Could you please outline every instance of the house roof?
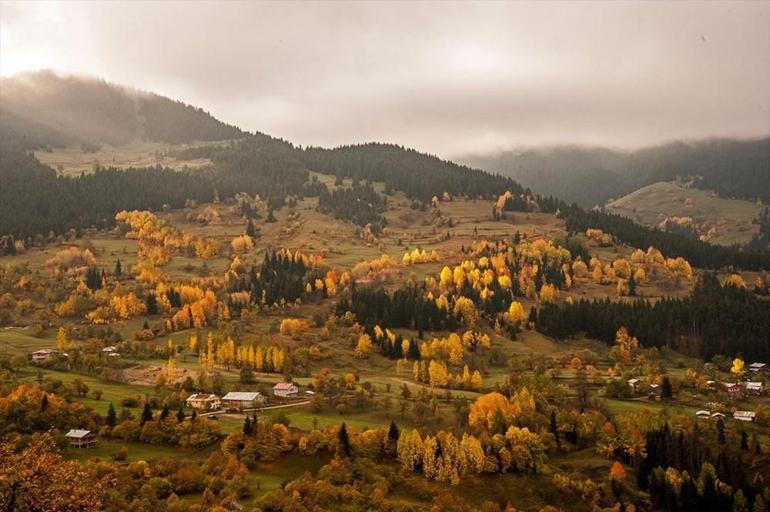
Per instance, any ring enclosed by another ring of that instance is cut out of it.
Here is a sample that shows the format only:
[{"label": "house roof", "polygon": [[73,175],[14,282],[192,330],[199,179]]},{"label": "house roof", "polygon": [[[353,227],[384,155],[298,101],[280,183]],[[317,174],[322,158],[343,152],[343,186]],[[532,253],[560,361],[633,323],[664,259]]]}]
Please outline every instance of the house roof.
[{"label": "house roof", "polygon": [[752,418],[752,420],[755,416],[755,412],[751,411],[735,411],[732,415],[736,418]]},{"label": "house roof", "polygon": [[46,348],[42,349],[40,349],[36,351],[32,352],[32,354],[51,354],[58,353],[58,350],[54,349]]},{"label": "house roof", "polygon": [[632,378],[627,381],[627,383],[632,385],[639,382],[641,380],[637,378]]},{"label": "house roof", "polygon": [[107,346],[102,349],[102,352],[114,352],[117,350],[115,346]]},{"label": "house roof", "polygon": [[221,399],[225,400],[248,401],[252,401],[258,398],[262,394],[259,392],[229,392]]},{"label": "house roof", "polygon": [[750,369],[756,368],[760,369],[766,366],[766,363],[756,362],[752,363],[749,366]]},{"label": "house roof", "polygon": [[722,413],[720,412],[716,412],[711,415],[713,417],[724,417],[726,416]]},{"label": "house roof", "polygon": [[705,410],[700,410],[695,413],[696,416],[711,416],[710,412]]},{"label": "house roof", "polygon": [[745,382],[744,385],[746,389],[757,390],[761,390],[763,386],[763,382]]},{"label": "house roof", "polygon": [[204,400],[214,400],[220,398],[215,394],[211,394],[200,393],[196,394],[193,394],[189,396],[186,400],[187,401]]},{"label": "house roof", "polygon": [[75,429],[71,429],[66,435],[66,437],[71,438],[83,438],[92,434],[93,433],[89,430]]},{"label": "house roof", "polygon": [[291,390],[296,388],[296,387],[293,383],[289,383],[283,382],[284,383],[279,383],[274,386],[273,389],[276,390]]}]

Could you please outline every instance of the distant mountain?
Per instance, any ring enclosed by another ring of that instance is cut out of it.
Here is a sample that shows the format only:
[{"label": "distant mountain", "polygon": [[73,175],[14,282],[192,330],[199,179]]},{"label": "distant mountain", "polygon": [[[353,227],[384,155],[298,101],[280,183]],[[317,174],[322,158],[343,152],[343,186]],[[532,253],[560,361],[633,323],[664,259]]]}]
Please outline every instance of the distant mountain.
[{"label": "distant mountain", "polygon": [[26,148],[79,144],[122,144],[137,140],[171,143],[235,139],[246,135],[238,128],[221,122],[202,109],[155,94],[124,87],[93,78],[73,76],[62,76],[50,71],[20,74],[0,80],[0,136],[6,144],[10,141],[17,142]]},{"label": "distant mountain", "polygon": [[678,142],[632,151],[621,151],[604,148],[592,148],[572,146],[504,152],[496,155],[478,155],[459,158],[463,163],[509,176],[535,191],[547,195],[552,195],[590,207],[621,197],[641,187],[660,181],[670,181],[680,177],[698,188],[716,190],[721,196],[749,199],[761,198],[766,203],[770,202],[770,138],[753,140],[718,139],[693,142]]}]

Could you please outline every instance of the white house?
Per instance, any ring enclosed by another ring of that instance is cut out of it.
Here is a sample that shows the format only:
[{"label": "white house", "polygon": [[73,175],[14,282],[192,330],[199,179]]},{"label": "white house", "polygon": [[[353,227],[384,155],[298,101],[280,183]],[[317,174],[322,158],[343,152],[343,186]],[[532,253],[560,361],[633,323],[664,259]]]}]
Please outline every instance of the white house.
[{"label": "white house", "polygon": [[266,397],[259,392],[228,392],[221,400],[221,405],[227,409],[233,408],[238,409],[253,408],[266,401]]},{"label": "white house", "polygon": [[744,388],[747,393],[758,395],[762,394],[763,390],[763,382],[753,382],[749,381],[743,383]]},{"label": "white house", "polygon": [[753,422],[755,417],[755,412],[749,411],[734,411],[733,417],[737,420],[751,422]]},{"label": "white house", "polygon": [[214,394],[205,394],[197,393],[189,396],[186,400],[186,405],[191,408],[206,411],[219,409],[221,406],[221,401],[220,397]]},{"label": "white house", "polygon": [[640,379],[636,378],[632,378],[627,381],[628,385],[632,388],[633,392],[638,392],[639,385],[640,381]]},{"label": "white house", "polygon": [[750,372],[761,372],[767,369],[767,367],[766,363],[756,362],[750,364],[748,368]]},{"label": "white house", "polygon": [[711,415],[709,411],[704,410],[700,410],[695,413],[695,414],[698,419],[710,419]]},{"label": "white house", "polygon": [[273,388],[273,392],[275,396],[286,398],[295,397],[298,393],[298,388],[295,384],[291,383],[284,383],[277,383]]},{"label": "white house", "polygon": [[78,448],[91,446],[89,445],[96,443],[96,434],[88,430],[78,429],[72,429],[64,436],[69,440],[72,447],[78,447]]},{"label": "white house", "polygon": [[50,349],[46,348],[47,349],[41,349],[31,353],[32,362],[38,363],[50,360],[54,355],[58,354],[58,350],[54,349]]},{"label": "white house", "polygon": [[716,412],[711,415],[712,420],[714,418],[720,418],[724,419],[726,415],[720,412]]}]

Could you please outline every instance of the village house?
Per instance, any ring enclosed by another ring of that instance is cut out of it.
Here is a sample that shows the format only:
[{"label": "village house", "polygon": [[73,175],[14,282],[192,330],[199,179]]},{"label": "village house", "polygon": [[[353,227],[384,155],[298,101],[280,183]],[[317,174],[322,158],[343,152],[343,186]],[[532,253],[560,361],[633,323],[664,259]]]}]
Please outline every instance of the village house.
[{"label": "village house", "polygon": [[186,400],[186,405],[191,408],[205,411],[216,410],[221,407],[221,401],[220,397],[214,394],[205,394],[197,393],[189,396]]},{"label": "village house", "polygon": [[724,414],[720,412],[716,412],[711,415],[712,420],[713,419],[717,419],[719,418],[723,419],[726,417],[725,414]]},{"label": "village house", "polygon": [[704,410],[700,410],[695,413],[695,414],[698,419],[710,419],[711,415],[709,411]]},{"label": "village house", "polygon": [[640,379],[636,378],[632,378],[627,381],[628,384],[631,388],[634,393],[637,393],[639,390]]},{"label": "village house", "polygon": [[88,430],[76,429],[71,429],[65,436],[69,441],[71,446],[77,448],[86,448],[97,442],[96,434]]},{"label": "village house", "polygon": [[101,352],[104,356],[111,357],[118,357],[121,355],[117,352],[117,348],[114,346],[107,346],[102,349]]},{"label": "village house", "polygon": [[735,411],[732,416],[737,420],[751,422],[753,422],[755,417],[755,412],[749,411]]},{"label": "village house", "polygon": [[222,406],[227,409],[238,409],[253,408],[258,406],[266,401],[266,397],[259,392],[228,392],[221,400]]},{"label": "village house", "polygon": [[54,349],[50,349],[46,348],[47,349],[41,349],[31,353],[31,358],[33,363],[39,363],[47,361],[51,359],[54,355],[58,354],[58,350]]},{"label": "village house", "polygon": [[734,399],[742,396],[744,389],[741,383],[724,383],[724,386],[730,397]]},{"label": "village house", "polygon": [[767,369],[767,367],[766,363],[756,362],[752,363],[748,366],[749,371],[752,372],[756,373],[763,372]]},{"label": "village house", "polygon": [[298,392],[298,388],[295,384],[291,383],[277,383],[273,388],[273,395],[284,398],[289,398],[297,396]]},{"label": "village house", "polygon": [[763,391],[763,382],[743,382],[745,392],[748,394],[757,395],[761,395]]}]

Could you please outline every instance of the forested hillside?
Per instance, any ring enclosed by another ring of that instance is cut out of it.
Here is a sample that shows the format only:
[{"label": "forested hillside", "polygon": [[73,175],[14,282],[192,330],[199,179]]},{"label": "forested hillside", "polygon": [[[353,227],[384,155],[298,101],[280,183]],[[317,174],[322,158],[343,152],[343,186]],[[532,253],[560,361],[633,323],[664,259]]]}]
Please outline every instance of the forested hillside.
[{"label": "forested hillside", "polygon": [[750,199],[760,198],[766,202],[770,201],[770,138],[755,140],[707,140],[695,142],[679,142],[627,152],[602,148],[564,147],[505,152],[489,156],[469,156],[460,159],[468,164],[510,176],[537,192],[552,195],[590,207],[603,204],[649,184],[659,181],[668,181],[681,177],[686,180],[692,179],[692,185],[704,189],[716,190],[721,196]]},{"label": "forested hillside", "polygon": [[97,79],[78,77],[62,77],[48,70],[1,79],[0,88],[0,136],[6,142],[17,139],[27,149],[45,146],[62,146],[76,143],[88,145],[111,144],[123,144],[135,140],[146,140],[169,143],[222,140],[238,138],[244,134],[240,129],[217,120],[206,111],[159,95],[126,88]]}]

